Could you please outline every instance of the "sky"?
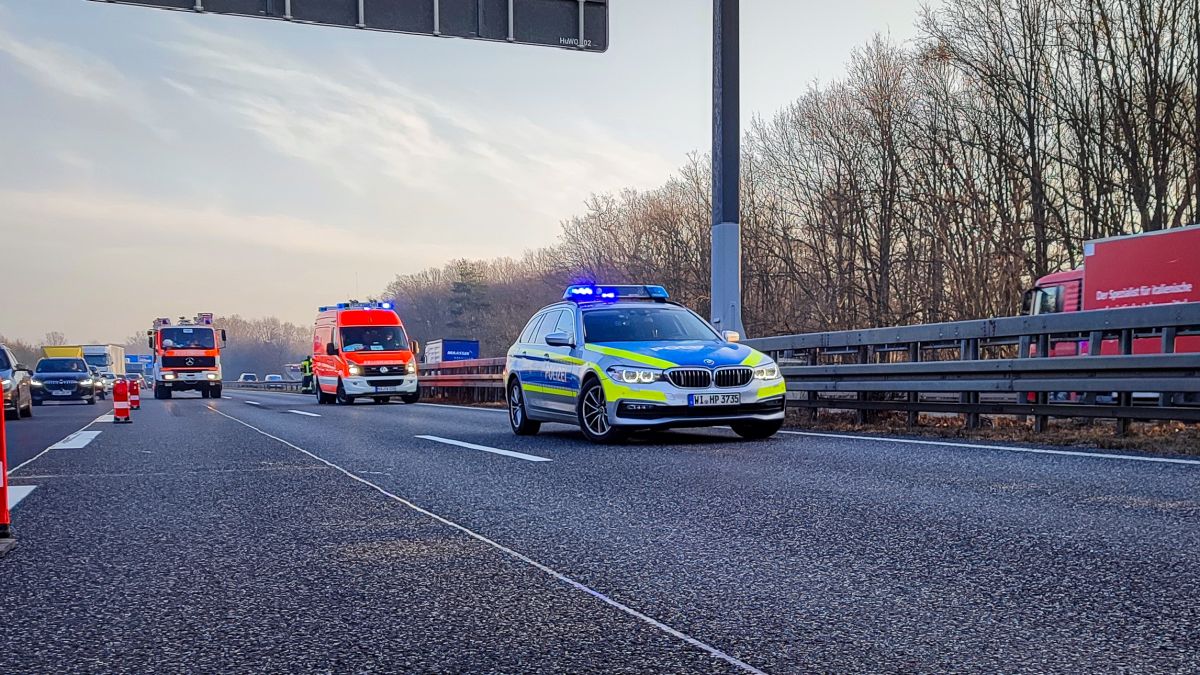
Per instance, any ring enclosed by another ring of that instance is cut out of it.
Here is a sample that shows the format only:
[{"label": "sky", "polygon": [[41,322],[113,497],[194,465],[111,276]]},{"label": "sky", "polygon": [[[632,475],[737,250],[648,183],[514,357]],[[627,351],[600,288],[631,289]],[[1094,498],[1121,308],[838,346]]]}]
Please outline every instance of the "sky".
[{"label": "sky", "polygon": [[[553,243],[564,220],[579,212],[590,194],[661,185],[690,154],[711,145],[711,2],[707,0],[611,0],[609,50],[602,55],[547,48],[320,27],[73,0],[0,0],[0,318],[0,335],[35,341],[49,331],[62,331],[70,342],[119,342],[149,326],[154,317],[214,312],[309,323],[319,305],[377,294],[396,276],[459,259],[510,256]],[[742,120],[773,114],[817,82],[840,78],[850,54],[877,32],[910,41],[920,0],[742,0]]]}]

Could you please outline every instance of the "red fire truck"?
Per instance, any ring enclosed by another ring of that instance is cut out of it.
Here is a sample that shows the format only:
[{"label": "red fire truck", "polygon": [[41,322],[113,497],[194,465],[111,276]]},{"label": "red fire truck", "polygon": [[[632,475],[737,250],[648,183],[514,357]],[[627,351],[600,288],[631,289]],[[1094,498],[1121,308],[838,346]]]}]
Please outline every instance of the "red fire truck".
[{"label": "red fire truck", "polygon": [[200,391],[202,398],[220,398],[222,390],[222,374],[220,353],[226,340],[225,330],[213,328],[213,314],[203,313],[190,320],[182,317],[174,325],[169,318],[156,318],[153,328],[148,331],[148,343],[154,354],[155,371],[154,394],[156,399],[171,399],[174,391]]},{"label": "red fire truck", "polygon": [[[1077,269],[1055,273],[1042,277],[1025,296],[1025,313],[1030,315],[1192,302],[1200,302],[1200,225],[1090,241],[1084,245],[1084,265]],[[1176,352],[1200,352],[1200,336],[1181,336],[1176,343]],[[1145,338],[1134,341],[1134,353],[1157,353],[1162,349],[1159,340]],[[1058,342],[1052,352],[1053,356],[1077,355],[1079,346],[1072,342]],[[1104,341],[1102,354],[1119,354],[1116,341]]]}]

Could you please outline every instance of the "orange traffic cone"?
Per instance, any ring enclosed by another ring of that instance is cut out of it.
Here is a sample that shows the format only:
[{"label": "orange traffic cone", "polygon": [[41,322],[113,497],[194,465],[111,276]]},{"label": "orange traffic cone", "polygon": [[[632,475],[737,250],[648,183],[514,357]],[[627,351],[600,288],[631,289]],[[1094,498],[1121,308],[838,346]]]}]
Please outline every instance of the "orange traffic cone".
[{"label": "orange traffic cone", "polygon": [[129,397],[130,409],[132,410],[140,410],[140,382],[135,378],[130,381]]},{"label": "orange traffic cone", "polygon": [[113,397],[114,423],[131,423],[130,410],[129,393],[130,383],[124,379],[117,379],[113,388]]}]

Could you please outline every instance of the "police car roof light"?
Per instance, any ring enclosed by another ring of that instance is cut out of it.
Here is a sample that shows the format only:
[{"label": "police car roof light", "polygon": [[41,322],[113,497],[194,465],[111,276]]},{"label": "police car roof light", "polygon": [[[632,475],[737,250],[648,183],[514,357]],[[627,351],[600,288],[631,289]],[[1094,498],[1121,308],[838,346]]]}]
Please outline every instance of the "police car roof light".
[{"label": "police car roof light", "polygon": [[613,302],[619,299],[646,299],[658,301],[664,301],[670,298],[664,287],[656,285],[623,285],[611,286],[573,285],[568,287],[564,294],[562,299],[578,302]]}]

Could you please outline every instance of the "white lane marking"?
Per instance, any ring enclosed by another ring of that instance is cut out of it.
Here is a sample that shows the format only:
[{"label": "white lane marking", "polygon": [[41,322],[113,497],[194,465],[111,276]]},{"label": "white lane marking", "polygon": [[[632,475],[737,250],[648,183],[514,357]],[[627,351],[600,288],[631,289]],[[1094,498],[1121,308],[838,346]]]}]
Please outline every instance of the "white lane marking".
[{"label": "white lane marking", "polygon": [[112,423],[114,420],[114,415],[110,414],[98,416],[94,421],[94,423]]},{"label": "white lane marking", "polygon": [[[55,446],[51,445],[30,459],[8,470],[6,475],[10,476],[18,470],[30,464],[52,450]],[[98,419],[90,422],[72,434],[68,436],[68,438],[86,430],[93,424],[97,423]]]},{"label": "white lane marking", "polygon": [[749,673],[757,675],[766,675],[764,672],[741,660],[634,609],[525,555],[496,542],[457,523],[419,506],[315,454],[279,437],[273,435],[208,405],[209,410],[238,423],[260,434],[295,450],[341,473],[351,479],[369,487],[388,498],[531,566],[555,579],[663,632]]},{"label": "white lane marking", "polygon": [[8,488],[8,498],[7,505],[10,510],[14,508],[36,488],[36,486],[14,486],[10,485]]},{"label": "white lane marking", "polygon": [[261,403],[255,401],[247,400],[243,402],[245,403],[254,406],[261,406]]},{"label": "white lane marking", "polygon": [[95,438],[102,433],[99,431],[80,431],[69,436],[50,447],[49,449],[82,449],[91,443]]},{"label": "white lane marking", "polygon": [[511,451],[505,450],[429,435],[417,435],[416,438],[449,445],[491,453],[520,459],[533,462],[548,462],[552,459]]},{"label": "white lane marking", "polygon": [[318,414],[304,411],[296,410],[288,410],[287,412],[298,415],[312,417],[322,417]]},{"label": "white lane marking", "polygon": [[231,400],[234,398],[231,396],[227,395],[223,395],[222,398],[227,400]]},{"label": "white lane marking", "polygon": [[1095,452],[1057,450],[1011,446],[993,445],[910,439],[902,439],[842,434],[790,431],[783,430],[778,433],[794,435],[846,439],[851,439],[904,444],[923,445],[1029,453],[1108,459],[1190,465],[1200,465],[1200,460],[1124,455]]},{"label": "white lane marking", "polygon": [[507,409],[503,408],[491,408],[449,404],[425,403],[418,403],[419,406],[468,410],[474,411],[508,413]]}]

